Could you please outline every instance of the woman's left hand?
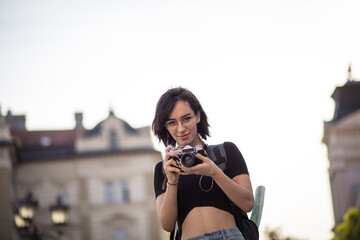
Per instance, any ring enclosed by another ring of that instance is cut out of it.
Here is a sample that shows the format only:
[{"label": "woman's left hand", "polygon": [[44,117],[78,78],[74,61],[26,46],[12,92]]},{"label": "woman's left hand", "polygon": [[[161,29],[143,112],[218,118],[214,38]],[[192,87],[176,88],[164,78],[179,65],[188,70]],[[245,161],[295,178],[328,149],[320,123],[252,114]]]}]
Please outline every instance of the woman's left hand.
[{"label": "woman's left hand", "polygon": [[189,175],[193,174],[198,175],[203,175],[212,177],[216,172],[219,169],[215,163],[209,158],[198,153],[197,153],[193,155],[202,161],[203,162],[199,164],[194,166],[188,167],[183,166],[183,163],[181,167],[181,168],[184,172],[179,173],[182,175]]}]

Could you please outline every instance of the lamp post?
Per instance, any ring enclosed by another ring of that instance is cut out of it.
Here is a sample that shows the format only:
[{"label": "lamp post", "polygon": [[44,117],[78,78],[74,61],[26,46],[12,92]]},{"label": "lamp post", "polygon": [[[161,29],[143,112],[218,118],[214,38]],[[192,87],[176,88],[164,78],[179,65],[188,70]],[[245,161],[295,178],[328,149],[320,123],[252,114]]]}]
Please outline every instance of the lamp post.
[{"label": "lamp post", "polygon": [[38,201],[35,199],[30,191],[28,191],[26,195],[24,200],[20,201],[19,212],[20,215],[24,220],[29,221],[31,222],[34,216],[35,212],[36,209],[38,205]]},{"label": "lamp post", "polygon": [[41,238],[39,234],[37,226],[33,224],[33,219],[35,212],[36,209],[38,205],[38,201],[35,199],[30,191],[29,190],[26,194],[24,199],[19,202],[19,206],[14,215],[14,219],[16,227],[17,227],[22,238],[27,239],[36,240],[40,240]]},{"label": "lamp post", "polygon": [[[67,224],[68,220],[68,212],[69,206],[63,202],[61,197],[59,194],[56,199],[56,203],[51,206],[50,205],[51,218],[53,222],[56,226],[63,226]],[[58,233],[61,234],[63,233],[59,230]]]},{"label": "lamp post", "polygon": [[22,229],[26,227],[28,227],[28,223],[21,217],[18,211],[19,210],[17,210],[14,215],[14,219],[16,227],[20,229]]},{"label": "lamp post", "polygon": [[14,214],[14,221],[22,239],[31,240],[38,240],[51,238],[52,239],[60,239],[63,234],[62,227],[66,225],[68,221],[68,212],[69,206],[63,202],[61,196],[57,196],[55,203],[49,207],[52,222],[56,226],[57,230],[57,238],[52,234],[45,234],[44,232],[40,235],[39,228],[33,222],[35,211],[38,205],[38,200],[34,199],[32,194],[29,190],[24,199],[20,201],[17,209]]}]

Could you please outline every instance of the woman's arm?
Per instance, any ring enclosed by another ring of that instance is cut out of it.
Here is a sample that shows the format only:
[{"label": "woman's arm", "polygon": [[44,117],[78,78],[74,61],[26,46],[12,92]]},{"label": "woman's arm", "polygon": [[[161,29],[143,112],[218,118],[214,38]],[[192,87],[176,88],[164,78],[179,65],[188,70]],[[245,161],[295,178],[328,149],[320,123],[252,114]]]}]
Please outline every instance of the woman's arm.
[{"label": "woman's arm", "polygon": [[229,198],[230,200],[244,211],[249,213],[252,209],[254,204],[254,199],[252,187],[250,179],[248,174],[244,174],[238,175],[231,179],[227,176],[226,176],[222,170],[218,168],[213,176],[213,178],[219,186]]},{"label": "woman's arm", "polygon": [[178,186],[180,167],[173,167],[177,164],[172,157],[176,157],[177,156],[175,152],[170,152],[171,146],[169,146],[166,150],[164,159],[163,163],[163,167],[166,174],[167,181],[166,186],[166,191],[158,196],[156,199],[157,211],[162,228],[166,231],[170,232],[174,230],[177,218],[178,213],[177,200],[177,186]]},{"label": "woman's arm", "polygon": [[177,217],[178,214],[177,209],[177,186],[167,184],[167,187],[166,192],[158,196],[156,200],[157,210],[161,225],[164,230],[170,232],[174,230]]},{"label": "woman's arm", "polygon": [[244,211],[249,213],[252,209],[254,204],[254,199],[252,187],[250,179],[248,174],[241,174],[236,176],[231,179],[211,160],[207,157],[203,156],[200,154],[196,154],[196,157],[203,161],[203,163],[197,165],[189,168],[181,167],[184,171],[183,175],[195,174],[200,175],[211,176],[214,180],[229,198],[229,199]]}]

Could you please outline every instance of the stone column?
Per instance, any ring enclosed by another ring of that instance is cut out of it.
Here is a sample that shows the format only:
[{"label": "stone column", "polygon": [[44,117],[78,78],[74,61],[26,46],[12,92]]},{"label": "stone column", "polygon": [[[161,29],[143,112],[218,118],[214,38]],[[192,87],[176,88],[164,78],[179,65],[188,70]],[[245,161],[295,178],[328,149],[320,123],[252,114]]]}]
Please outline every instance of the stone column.
[{"label": "stone column", "polygon": [[6,240],[11,239],[15,239],[14,233],[15,228],[13,218],[13,193],[14,195],[13,187],[14,189],[13,180],[13,164],[15,156],[15,146],[12,142],[9,130],[5,123],[5,119],[2,117],[0,117],[0,214],[0,239]]}]

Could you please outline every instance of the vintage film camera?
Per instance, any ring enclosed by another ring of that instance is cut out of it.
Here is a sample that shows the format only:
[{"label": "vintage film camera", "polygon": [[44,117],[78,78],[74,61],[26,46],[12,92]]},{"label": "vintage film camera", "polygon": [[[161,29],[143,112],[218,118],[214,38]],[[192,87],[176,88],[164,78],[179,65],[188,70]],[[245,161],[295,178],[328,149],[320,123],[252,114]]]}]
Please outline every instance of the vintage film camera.
[{"label": "vintage film camera", "polygon": [[205,150],[202,145],[197,145],[194,147],[190,147],[192,146],[188,145],[183,148],[179,149],[177,149],[175,148],[170,150],[170,152],[177,152],[178,158],[174,158],[178,165],[179,158],[180,159],[183,166],[188,167],[194,166],[201,163],[202,161],[194,156],[194,151],[201,154],[201,155],[205,156]]}]

